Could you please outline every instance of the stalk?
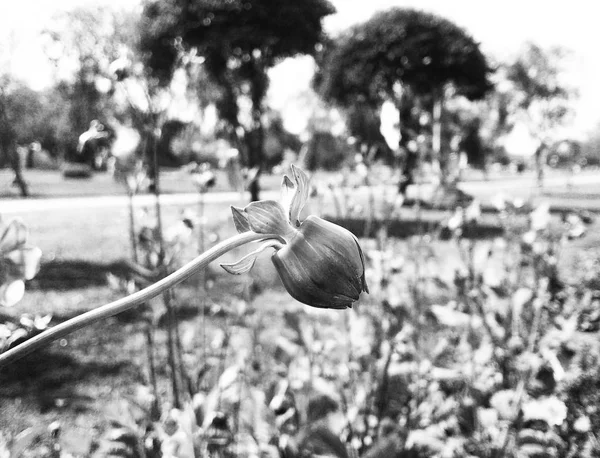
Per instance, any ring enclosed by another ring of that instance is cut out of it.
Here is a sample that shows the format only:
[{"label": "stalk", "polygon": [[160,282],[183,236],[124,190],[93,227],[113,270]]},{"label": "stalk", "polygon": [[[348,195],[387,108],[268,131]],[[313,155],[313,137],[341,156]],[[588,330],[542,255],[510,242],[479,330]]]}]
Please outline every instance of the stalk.
[{"label": "stalk", "polygon": [[[167,289],[163,294],[163,302],[166,308],[167,322],[167,337],[168,363],[171,369],[170,373],[173,395],[173,403],[175,408],[181,408],[180,395],[181,382],[180,377],[182,369],[181,366],[181,355],[179,352],[180,345],[178,345],[176,331],[178,324],[170,292]],[[165,250],[163,234],[162,215],[160,200],[160,172],[158,158],[158,137],[153,133],[151,137],[152,144],[153,190],[155,205],[155,210],[157,225],[157,235],[159,246],[159,264],[164,276],[168,273],[168,268],[165,264]]]},{"label": "stalk", "polygon": [[171,274],[146,288],[130,295],[89,311],[55,326],[5,352],[0,355],[0,368],[20,359],[30,353],[40,348],[45,347],[50,343],[80,329],[107,318],[131,309],[146,302],[185,280],[207,267],[210,263],[229,251],[251,242],[269,238],[263,234],[259,234],[252,232],[246,232],[233,236],[214,246]]},{"label": "stalk", "polygon": [[132,261],[136,264],[138,263],[138,259],[137,240],[135,229],[135,214],[133,199],[134,193],[128,191],[129,218],[129,231],[130,241],[132,253]]},{"label": "stalk", "polygon": [[144,329],[146,341],[146,345],[148,365],[148,369],[149,383],[151,387],[154,398],[151,409],[151,416],[153,420],[158,420],[160,416],[159,411],[159,407],[158,392],[156,376],[156,368],[154,358],[154,339],[152,327],[148,321],[145,325]]}]

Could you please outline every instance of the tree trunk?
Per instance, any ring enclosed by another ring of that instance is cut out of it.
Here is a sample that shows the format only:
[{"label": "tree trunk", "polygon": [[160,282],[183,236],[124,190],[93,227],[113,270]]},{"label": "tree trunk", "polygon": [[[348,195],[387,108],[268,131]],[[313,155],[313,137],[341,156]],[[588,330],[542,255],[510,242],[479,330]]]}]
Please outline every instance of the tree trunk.
[{"label": "tree trunk", "polygon": [[22,197],[27,197],[29,193],[27,184],[23,176],[20,158],[17,150],[16,137],[8,116],[4,99],[4,93],[0,91],[0,151],[4,156],[5,163],[9,163],[15,174],[14,182],[12,183],[19,187]]},{"label": "tree trunk", "polygon": [[443,87],[434,91],[433,98],[432,121],[432,165],[434,170],[438,172],[441,184],[445,185],[447,181],[448,170],[447,169],[447,162],[442,149],[442,130],[443,122],[444,100],[444,91]]},{"label": "tree trunk", "polygon": [[264,130],[260,118],[262,113],[255,116],[253,112],[253,117],[255,120],[254,128],[248,137],[249,168],[258,168],[256,174],[250,182],[248,188],[251,195],[251,201],[256,201],[260,200],[260,183],[259,181],[262,170],[264,143]]},{"label": "tree trunk", "polygon": [[400,130],[399,149],[403,155],[403,159],[400,168],[401,177],[399,184],[399,192],[405,195],[408,186],[414,184],[415,180],[415,173],[418,165],[419,153],[410,146],[410,141],[415,135],[415,126],[412,125],[415,121],[412,114],[413,103],[414,99],[409,95],[410,88],[402,88],[401,94],[397,101],[397,106],[399,113],[399,126]]},{"label": "tree trunk", "polygon": [[251,201],[258,201],[260,192],[260,176],[264,164],[264,129],[262,117],[263,117],[263,100],[266,93],[267,83],[266,76],[262,73],[258,67],[258,63],[254,62],[255,74],[252,83],[252,130],[248,138],[248,156],[250,168],[257,168],[256,174],[249,184],[249,190],[251,194]]},{"label": "tree trunk", "polygon": [[10,160],[15,176],[14,180],[14,184],[18,186],[20,190],[22,197],[28,197],[29,193],[27,184],[23,176],[22,171],[21,163],[17,149],[14,143],[9,146],[5,152],[7,154],[10,156]]},{"label": "tree trunk", "polygon": [[546,157],[546,144],[542,141],[536,150],[534,155],[535,159],[536,177],[537,186],[540,188],[543,188],[544,182],[544,176]]}]

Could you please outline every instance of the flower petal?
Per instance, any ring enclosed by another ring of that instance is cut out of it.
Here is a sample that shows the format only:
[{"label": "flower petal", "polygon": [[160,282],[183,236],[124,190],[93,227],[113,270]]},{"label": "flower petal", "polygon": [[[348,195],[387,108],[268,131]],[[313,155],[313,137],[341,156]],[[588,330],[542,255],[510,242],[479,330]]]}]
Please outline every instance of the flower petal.
[{"label": "flower petal", "polygon": [[301,169],[296,167],[292,163],[291,167],[292,173],[296,186],[296,190],[290,206],[289,215],[289,220],[292,225],[299,226],[300,224],[299,218],[302,210],[308,200],[310,188],[308,176]]},{"label": "flower petal", "polygon": [[352,307],[352,299],[338,295],[332,295],[324,292],[317,287],[308,276],[305,270],[298,260],[293,259],[293,255],[284,260],[280,255],[285,248],[275,253],[271,258],[274,265],[285,288],[292,297],[302,303],[315,307],[322,308],[343,309]]}]

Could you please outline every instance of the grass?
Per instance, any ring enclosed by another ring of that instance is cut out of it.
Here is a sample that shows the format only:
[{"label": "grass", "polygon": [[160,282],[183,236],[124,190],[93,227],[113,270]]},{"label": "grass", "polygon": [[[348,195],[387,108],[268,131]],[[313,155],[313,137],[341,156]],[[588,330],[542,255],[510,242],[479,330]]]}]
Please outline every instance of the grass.
[{"label": "grass", "polygon": [[[60,171],[52,170],[39,170],[33,169],[24,171],[25,178],[29,185],[32,198],[57,197],[73,197],[107,195],[124,195],[124,187],[115,181],[110,173],[104,172],[96,172],[89,178],[65,178]],[[193,193],[197,192],[190,175],[185,169],[166,169],[161,171],[161,192],[168,194],[179,193]],[[14,174],[11,169],[0,169],[0,198],[19,197],[18,189],[12,185]],[[215,171],[216,177],[216,184],[212,191],[228,191],[232,188],[224,171]],[[275,189],[280,185],[281,176],[263,175],[261,179],[261,184],[264,189]]]}]

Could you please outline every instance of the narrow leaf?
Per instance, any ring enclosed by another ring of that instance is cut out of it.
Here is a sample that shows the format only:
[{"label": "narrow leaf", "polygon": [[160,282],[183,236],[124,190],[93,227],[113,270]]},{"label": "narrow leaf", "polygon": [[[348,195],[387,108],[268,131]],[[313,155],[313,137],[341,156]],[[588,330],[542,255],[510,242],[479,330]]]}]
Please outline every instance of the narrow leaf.
[{"label": "narrow leaf", "polygon": [[263,244],[256,250],[250,253],[242,258],[236,262],[232,263],[220,263],[221,267],[229,273],[231,274],[238,275],[245,273],[251,270],[255,263],[258,256],[266,249],[271,247],[278,249],[282,246],[278,241],[274,240],[269,240]]},{"label": "narrow leaf", "polygon": [[298,227],[300,223],[299,218],[302,210],[308,200],[309,194],[309,180],[307,175],[300,168],[296,167],[292,163],[291,168],[296,187],[296,190],[292,201],[289,214],[290,216],[290,223]]},{"label": "narrow leaf", "polygon": [[257,256],[255,255],[252,256],[248,255],[234,263],[222,263],[220,264],[223,269],[229,273],[235,275],[239,275],[247,272],[251,270],[255,263]]},{"label": "narrow leaf", "polygon": [[232,206],[231,207],[234,224],[238,233],[242,233],[247,232],[251,230],[247,215],[245,213],[242,209]]},{"label": "narrow leaf", "polygon": [[275,234],[284,237],[289,234],[292,229],[282,207],[278,202],[271,200],[262,200],[264,201],[253,202],[244,208],[250,228],[254,232],[260,234]]},{"label": "narrow leaf", "polygon": [[287,215],[290,222],[292,221],[291,216],[291,207],[293,199],[297,190],[294,184],[287,175],[284,175],[282,182],[281,189],[281,203],[285,213]]}]

